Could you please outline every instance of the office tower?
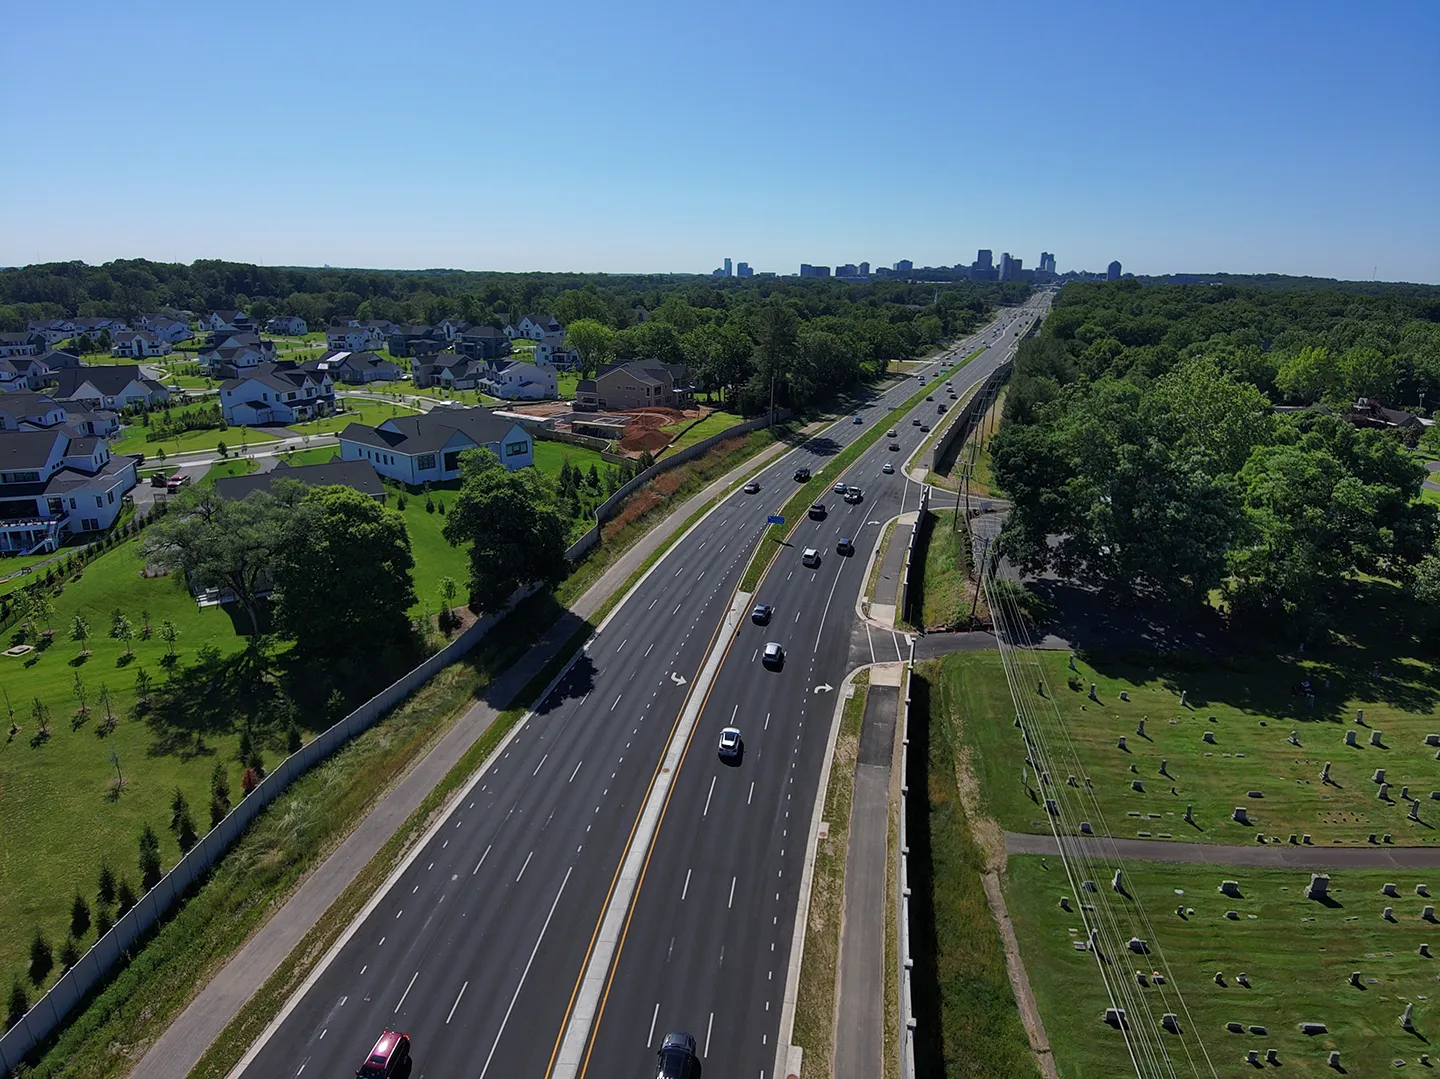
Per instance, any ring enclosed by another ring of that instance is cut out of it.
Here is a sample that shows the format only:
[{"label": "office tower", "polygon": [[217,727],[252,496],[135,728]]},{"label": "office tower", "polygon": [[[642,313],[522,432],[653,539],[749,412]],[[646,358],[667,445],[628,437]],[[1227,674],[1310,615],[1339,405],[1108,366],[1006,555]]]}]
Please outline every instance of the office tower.
[{"label": "office tower", "polygon": [[867,262],[863,262],[859,264],[859,275],[862,277],[870,277],[870,264]]},{"label": "office tower", "polygon": [[1041,272],[1050,273],[1055,273],[1055,257],[1053,253],[1042,251],[1039,262],[1038,268]]},{"label": "office tower", "polygon": [[977,259],[972,267],[984,270],[988,270],[993,268],[993,252],[989,249],[979,249],[977,253]]},{"label": "office tower", "polygon": [[1019,280],[1024,260],[1013,258],[1007,251],[1001,254],[999,273],[999,281],[1006,281]]},{"label": "office tower", "polygon": [[1120,261],[1116,260],[1108,264],[1106,279],[1111,281],[1118,280],[1121,276],[1122,267]]},{"label": "office tower", "polygon": [[726,257],[723,261],[724,276],[729,277],[733,276],[732,263],[732,258]]},{"label": "office tower", "polygon": [[825,277],[827,278],[831,276],[831,267],[822,265],[801,264],[799,277]]},{"label": "office tower", "polygon": [[736,266],[736,276],[742,278],[748,278],[752,276],[754,272],[748,263],[741,261]]},{"label": "office tower", "polygon": [[894,269],[897,273],[906,274],[910,273],[913,269],[913,262],[910,260],[900,260],[894,264]]},{"label": "office tower", "polygon": [[846,278],[858,276],[858,267],[854,264],[844,264],[836,267],[835,272],[835,277],[842,277]]}]

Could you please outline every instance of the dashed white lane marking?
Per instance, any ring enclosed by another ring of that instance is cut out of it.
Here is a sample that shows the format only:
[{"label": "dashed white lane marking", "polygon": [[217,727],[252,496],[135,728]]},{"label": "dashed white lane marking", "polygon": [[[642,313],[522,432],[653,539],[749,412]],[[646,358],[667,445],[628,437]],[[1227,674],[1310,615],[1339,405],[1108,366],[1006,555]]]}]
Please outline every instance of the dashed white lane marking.
[{"label": "dashed white lane marking", "polygon": [[533,856],[533,849],[528,855],[516,879],[517,884],[521,879]]},{"label": "dashed white lane marking", "polygon": [[622,641],[616,650],[617,654],[621,649],[622,650],[626,643],[628,643],[628,638],[622,640]]},{"label": "dashed white lane marking", "polygon": [[418,978],[418,968],[409,983],[404,993],[403,993],[392,1014],[398,1014],[399,1011],[415,982]]},{"label": "dashed white lane marking", "polygon": [[653,1037],[658,1017],[659,1002],[657,1001],[652,1017],[652,1021],[647,1039],[647,1049],[653,1044]]},{"label": "dashed white lane marking", "polygon": [[727,909],[733,908],[733,900],[736,884],[737,877],[732,876],[732,883],[729,896],[729,899],[727,903]]},{"label": "dashed white lane marking", "polygon": [[713,1025],[714,1013],[710,1012],[706,1035],[704,1049],[702,1056],[708,1058],[708,1052]]},{"label": "dashed white lane marking", "polygon": [[548,758],[548,753],[543,756],[541,761],[532,773],[532,778],[537,775],[540,769]]},{"label": "dashed white lane marking", "polygon": [[446,1025],[450,1023],[464,993],[468,987],[468,979],[462,986],[448,1015],[447,1014]]},{"label": "dashed white lane marking", "polygon": [[682,892],[682,902],[686,899],[688,892],[688,885],[690,881],[693,870],[688,868]]},{"label": "dashed white lane marking", "polygon": [[612,705],[611,711],[613,712],[618,705],[619,701],[623,698],[623,694],[617,695],[615,701]]},{"label": "dashed white lane marking", "polygon": [[753,797],[755,784],[752,780],[750,787],[749,794],[747,797],[747,805],[751,804]]},{"label": "dashed white lane marking", "polygon": [[658,601],[658,595],[655,600],[652,600],[652,603],[647,607],[647,611],[653,609]]},{"label": "dashed white lane marking", "polygon": [[648,657],[650,653],[654,646],[653,641],[647,648],[642,658]]},{"label": "dashed white lane marking", "polygon": [[583,760],[579,762],[578,761],[572,774],[567,783],[572,782],[579,770],[583,763]]},{"label": "dashed white lane marking", "polygon": [[540,933],[533,948],[511,1001],[506,1012],[481,1072],[479,1079],[484,1079],[519,995],[522,989],[536,955],[573,870],[573,865],[567,871]]},{"label": "dashed white lane marking", "polygon": [[398,909],[395,917],[397,921],[403,914],[403,908],[399,910]]},{"label": "dashed white lane marking", "polygon": [[718,777],[712,775],[712,780],[707,797],[702,816],[708,816],[708,810]]},{"label": "dashed white lane marking", "polygon": [[683,605],[683,601],[681,604],[677,604],[677,606],[672,614],[672,616],[679,613]]},{"label": "dashed white lane marking", "polygon": [[472,870],[472,875],[475,875],[492,849],[493,844],[487,846],[486,850],[483,853],[474,870]]},{"label": "dashed white lane marking", "polygon": [[763,730],[768,730],[768,725],[771,717],[771,713],[767,712],[767,714]]}]

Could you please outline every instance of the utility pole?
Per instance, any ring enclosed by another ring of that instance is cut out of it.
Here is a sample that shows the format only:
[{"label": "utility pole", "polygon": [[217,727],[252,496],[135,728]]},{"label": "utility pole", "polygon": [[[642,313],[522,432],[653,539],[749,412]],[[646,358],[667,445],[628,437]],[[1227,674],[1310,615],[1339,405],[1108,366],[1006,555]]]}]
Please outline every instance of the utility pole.
[{"label": "utility pole", "polygon": [[968,623],[973,624],[975,613],[977,609],[982,580],[985,572],[985,567],[988,557],[989,535],[984,541],[981,558],[976,570],[974,582],[975,591],[972,601],[972,607]]}]

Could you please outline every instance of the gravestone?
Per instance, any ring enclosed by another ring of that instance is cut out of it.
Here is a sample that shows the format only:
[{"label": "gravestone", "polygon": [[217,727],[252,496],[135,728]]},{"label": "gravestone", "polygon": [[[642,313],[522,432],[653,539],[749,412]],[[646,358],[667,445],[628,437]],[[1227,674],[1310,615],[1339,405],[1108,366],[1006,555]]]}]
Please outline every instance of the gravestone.
[{"label": "gravestone", "polygon": [[1440,746],[1440,734],[1436,734],[1432,733],[1425,736],[1425,744],[1428,746]]},{"label": "gravestone", "polygon": [[1128,702],[1130,699],[1127,691],[1122,690],[1119,694],[1120,701]]},{"label": "gravestone", "polygon": [[1214,976],[1214,981],[1216,985],[1224,987],[1226,984],[1224,978],[1223,972],[1217,971]]},{"label": "gravestone", "polygon": [[1096,685],[1093,681],[1090,685],[1090,687],[1088,696],[1091,701],[1098,701],[1098,698],[1096,690]]},{"label": "gravestone", "polygon": [[1320,776],[1321,782],[1327,784],[1330,782],[1330,762],[1326,762],[1322,769]]},{"label": "gravestone", "polygon": [[1092,825],[1087,821],[1082,821],[1080,824],[1080,832],[1087,835],[1093,834]]},{"label": "gravestone", "polygon": [[1264,798],[1263,792],[1256,790],[1252,790],[1247,792],[1247,796],[1251,798]]},{"label": "gravestone", "polygon": [[1067,777],[1067,785],[1073,788],[1078,787],[1077,777],[1072,774]]},{"label": "gravestone", "polygon": [[1206,730],[1202,736],[1202,742],[1209,744],[1217,744],[1213,732]]},{"label": "gravestone", "polygon": [[1122,873],[1120,869],[1117,869],[1112,879],[1112,889],[1117,892],[1122,891]]},{"label": "gravestone", "polygon": [[1188,804],[1185,812],[1184,819],[1187,823],[1193,823],[1193,804]]},{"label": "gravestone", "polygon": [[1429,896],[1428,886],[1424,883],[1415,885],[1415,894],[1419,896],[1425,897]]},{"label": "gravestone", "polygon": [[1037,680],[1037,696],[1045,697],[1043,680]]},{"label": "gravestone", "polygon": [[1306,898],[1313,900],[1320,900],[1327,897],[1330,880],[1329,874],[1313,873],[1310,882],[1305,891]]},{"label": "gravestone", "polygon": [[1369,738],[1369,744],[1372,746],[1382,746],[1382,732],[1378,729],[1372,729]]},{"label": "gravestone", "polygon": [[1382,918],[1387,921],[1394,921],[1393,908],[1388,906],[1383,908],[1382,914]]},{"label": "gravestone", "polygon": [[1148,977],[1143,971],[1136,971],[1135,974],[1136,981],[1139,986],[1144,987],[1148,986],[1149,982]]},{"label": "gravestone", "polygon": [[1145,719],[1143,718],[1138,722],[1136,735],[1145,736]]},{"label": "gravestone", "polygon": [[1071,671],[1075,671],[1077,670],[1075,662],[1075,653],[1072,652],[1069,657],[1068,666]]},{"label": "gravestone", "polygon": [[1269,1064],[1278,1066],[1279,1064],[1277,1048],[1268,1048],[1266,1051],[1266,1062]]},{"label": "gravestone", "polygon": [[1356,724],[1360,725],[1364,725],[1364,709],[1362,708],[1357,710],[1356,720]]},{"label": "gravestone", "polygon": [[1238,921],[1240,917],[1239,912],[1234,910],[1229,910],[1225,912],[1224,916],[1227,920]]},{"label": "gravestone", "polygon": [[1132,937],[1128,943],[1128,949],[1137,954],[1146,954],[1149,950],[1147,942],[1139,937]]},{"label": "gravestone", "polygon": [[1302,845],[1310,845],[1312,842],[1312,838],[1310,834],[1302,834]]},{"label": "gravestone", "polygon": [[1247,1052],[1245,1063],[1260,1067],[1259,1051],[1252,1049]]},{"label": "gravestone", "polygon": [[1311,1021],[1299,1023],[1299,1028],[1302,1033],[1311,1036],[1327,1033],[1329,1028],[1322,1022],[1317,1022]]},{"label": "gravestone", "polygon": [[1123,1008],[1115,1008],[1111,1007],[1106,1009],[1104,1021],[1107,1025],[1117,1029],[1128,1028],[1125,1011]]},{"label": "gravestone", "polygon": [[1329,1051],[1327,1062],[1330,1067],[1336,1069],[1340,1069],[1340,1052],[1336,1050]]},{"label": "gravestone", "polygon": [[1097,886],[1093,880],[1082,881],[1082,890],[1088,891],[1093,893],[1097,891]]},{"label": "gravestone", "polygon": [[1068,896],[1060,896],[1059,905],[1062,910],[1071,911],[1070,900]]},{"label": "gravestone", "polygon": [[1418,800],[1411,803],[1410,810],[1408,814],[1408,819],[1417,822],[1419,821],[1419,804]]},{"label": "gravestone", "polygon": [[1390,801],[1389,790],[1389,784],[1382,782],[1378,788],[1377,797],[1383,801]]},{"label": "gravestone", "polygon": [[1350,975],[1349,982],[1350,985],[1355,987],[1364,988],[1361,979],[1361,972],[1356,971],[1352,971]]},{"label": "gravestone", "polygon": [[1268,1034],[1268,1030],[1266,1027],[1258,1025],[1251,1025],[1248,1029],[1250,1034],[1260,1036]]},{"label": "gravestone", "polygon": [[1131,790],[1137,792],[1144,792],[1143,783],[1139,780],[1133,780],[1131,783]]},{"label": "gravestone", "polygon": [[1296,731],[1292,731],[1286,741],[1295,746],[1299,746],[1298,734]]},{"label": "gravestone", "polygon": [[1344,745],[1353,747],[1358,745],[1358,744],[1354,730],[1346,730],[1344,737]]},{"label": "gravestone", "polygon": [[1226,1023],[1226,1030],[1232,1033],[1243,1033],[1244,1029],[1243,1024],[1232,1021]]},{"label": "gravestone", "polygon": [[1118,744],[1117,748],[1123,750],[1127,750],[1126,736],[1121,735],[1118,740]]},{"label": "gravestone", "polygon": [[1103,959],[1104,957],[1099,947],[1098,929],[1091,929],[1089,937],[1089,948],[1096,953],[1097,957]]},{"label": "gravestone", "polygon": [[1403,1029],[1410,1031],[1414,1030],[1413,1013],[1414,1003],[1407,1003],[1402,1014],[1399,1018],[1399,1022]]},{"label": "gravestone", "polygon": [[1162,1025],[1163,1029],[1172,1034],[1180,1034],[1180,1029],[1176,1013],[1166,1013],[1162,1015]]},{"label": "gravestone", "polygon": [[1408,785],[1403,785],[1402,783],[1400,798],[1402,800],[1410,800],[1410,797],[1408,789]]},{"label": "gravestone", "polygon": [[1185,908],[1183,904],[1176,907],[1176,915],[1183,919],[1185,916]]},{"label": "gravestone", "polygon": [[1385,782],[1386,770],[1383,768],[1377,768],[1372,775],[1372,782],[1379,784]]},{"label": "gravestone", "polygon": [[1232,820],[1238,823],[1245,824],[1250,823],[1247,811],[1244,807],[1234,807],[1232,814]]},{"label": "gravestone", "polygon": [[1159,769],[1159,774],[1164,775],[1168,777],[1168,760],[1162,757]]},{"label": "gravestone", "polygon": [[1248,980],[1248,974],[1242,972],[1237,975],[1237,982],[1243,987],[1250,988],[1250,984]]},{"label": "gravestone", "polygon": [[1239,887],[1238,881],[1232,880],[1224,880],[1219,887],[1219,891],[1225,895],[1238,898],[1242,898]]},{"label": "gravestone", "polygon": [[1423,921],[1432,922],[1436,921],[1434,905],[1425,905],[1422,909],[1421,917]]},{"label": "gravestone", "polygon": [[1179,705],[1181,707],[1185,707],[1188,693],[1188,689],[1187,691],[1182,691],[1180,696]]},{"label": "gravestone", "polygon": [[1387,882],[1382,887],[1382,894],[1393,897],[1398,897],[1399,895],[1398,890],[1395,884]]},{"label": "gravestone", "polygon": [[1045,801],[1045,805],[1047,812],[1051,815],[1058,815],[1058,804],[1056,800],[1052,798],[1047,798]]}]

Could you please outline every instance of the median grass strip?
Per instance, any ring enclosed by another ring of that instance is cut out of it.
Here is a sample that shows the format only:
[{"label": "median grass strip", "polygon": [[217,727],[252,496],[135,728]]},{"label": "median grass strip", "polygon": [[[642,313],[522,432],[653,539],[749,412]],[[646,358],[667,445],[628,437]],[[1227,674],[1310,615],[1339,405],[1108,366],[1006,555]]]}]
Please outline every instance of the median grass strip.
[{"label": "median grass strip", "polygon": [[987,901],[981,875],[987,870],[985,855],[971,831],[971,823],[961,799],[958,777],[963,730],[957,699],[939,661],[918,665],[909,683],[912,708],[909,754],[912,793],[925,789],[928,797],[910,799],[907,809],[911,902],[912,996],[916,1020],[916,1073],[921,1075],[984,1076],[1002,1079],[1034,1079],[1038,1073],[1009,979],[1002,940]]},{"label": "median grass strip", "polygon": [[209,875],[170,916],[139,942],[128,965],[121,966],[66,1026],[39,1049],[27,1079],[104,1079],[124,1075],[199,990],[290,895],[308,870],[338,845],[410,764],[422,757],[497,676],[521,657],[556,619],[553,598],[539,595],[523,603],[465,659],[444,669],[380,722],[307,773],[263,812]]},{"label": "median grass strip", "polygon": [[[763,535],[741,581],[741,592],[753,592],[765,571],[794,531],[810,506],[868,449],[889,429],[888,423],[877,422],[796,490],[779,511],[788,523],[770,526]],[[922,386],[911,398],[894,410],[893,416],[901,417],[933,391]]]},{"label": "median grass strip", "polygon": [[805,934],[805,944],[798,989],[792,1043],[803,1047],[802,1079],[830,1079],[833,1061],[837,971],[854,773],[869,684],[869,671],[861,671],[854,680],[855,694],[844,706],[824,802],[822,821],[828,823],[828,833],[818,841]]}]

